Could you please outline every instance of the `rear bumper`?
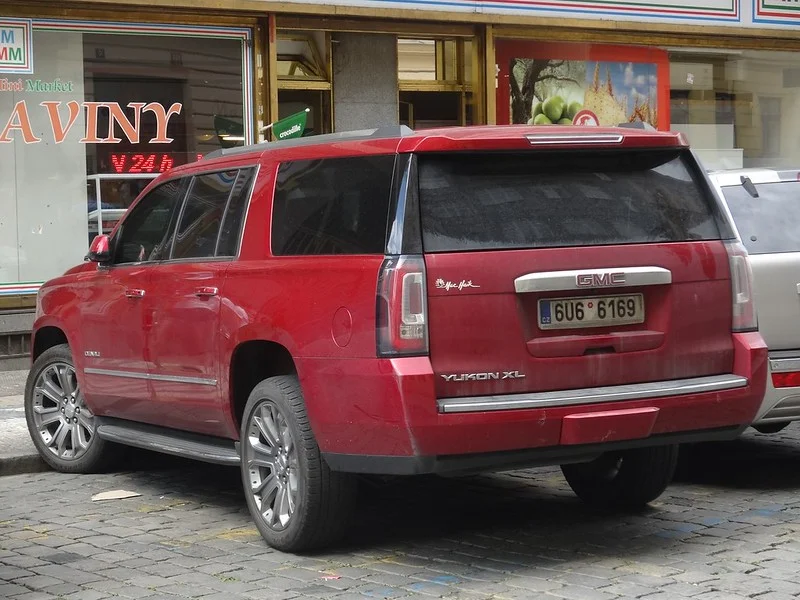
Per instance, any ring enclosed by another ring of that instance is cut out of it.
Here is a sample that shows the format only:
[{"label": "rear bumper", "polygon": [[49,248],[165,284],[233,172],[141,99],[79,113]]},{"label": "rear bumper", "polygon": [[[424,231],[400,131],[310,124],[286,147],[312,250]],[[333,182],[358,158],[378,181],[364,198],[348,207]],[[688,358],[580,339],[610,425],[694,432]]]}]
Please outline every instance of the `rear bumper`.
[{"label": "rear bumper", "polygon": [[769,354],[769,373],[767,379],[765,395],[754,424],[760,425],[800,420],[800,387],[775,388],[771,379],[771,373],[792,372],[800,371],[800,352],[777,352]]},{"label": "rear bumper", "polygon": [[[587,460],[607,450],[653,445],[734,438],[752,422],[764,396],[767,376],[767,349],[759,333],[734,334],[734,373],[718,377],[601,389],[573,391],[548,395],[535,394],[479,401],[470,408],[466,399],[436,400],[433,373],[428,358],[353,360],[307,359],[297,361],[311,423],[323,454],[333,469],[374,473],[414,473],[486,470]],[[505,402],[503,409],[486,410],[485,402]],[[526,403],[523,408],[512,404],[520,399]]]}]

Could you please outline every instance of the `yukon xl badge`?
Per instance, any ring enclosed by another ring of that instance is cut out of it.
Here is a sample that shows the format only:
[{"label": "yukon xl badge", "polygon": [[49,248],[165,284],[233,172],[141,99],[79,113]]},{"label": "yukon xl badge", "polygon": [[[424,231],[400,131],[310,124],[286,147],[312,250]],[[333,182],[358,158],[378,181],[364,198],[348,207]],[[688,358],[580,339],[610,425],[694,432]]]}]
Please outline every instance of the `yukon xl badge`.
[{"label": "yukon xl badge", "polygon": [[444,374],[440,375],[445,381],[450,382],[481,381],[494,380],[517,379],[525,378],[527,376],[517,371],[503,371],[501,372],[465,373],[459,374]]}]

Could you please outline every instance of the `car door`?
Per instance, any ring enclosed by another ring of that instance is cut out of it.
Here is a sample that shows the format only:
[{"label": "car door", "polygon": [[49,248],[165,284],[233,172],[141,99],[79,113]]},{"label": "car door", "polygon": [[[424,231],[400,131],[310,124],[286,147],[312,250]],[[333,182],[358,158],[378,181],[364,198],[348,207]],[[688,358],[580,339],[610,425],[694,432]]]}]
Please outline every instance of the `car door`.
[{"label": "car door", "polygon": [[152,271],[150,303],[152,307],[153,326],[147,332],[147,344],[153,363],[151,385],[153,392],[153,412],[158,415],[158,425],[213,435],[226,435],[224,396],[220,383],[222,367],[219,362],[219,327],[221,296],[226,271],[239,246],[239,239],[254,169],[235,169],[197,175],[193,179],[178,218],[170,258]]},{"label": "car door", "polygon": [[150,393],[148,382],[150,367],[146,336],[153,322],[147,306],[153,268],[163,256],[185,188],[180,180],[171,180],[154,188],[133,207],[117,229],[111,242],[113,253],[111,264],[99,266],[85,288],[79,316],[85,361],[84,376],[84,392],[88,400],[98,414],[140,421],[147,416]]}]

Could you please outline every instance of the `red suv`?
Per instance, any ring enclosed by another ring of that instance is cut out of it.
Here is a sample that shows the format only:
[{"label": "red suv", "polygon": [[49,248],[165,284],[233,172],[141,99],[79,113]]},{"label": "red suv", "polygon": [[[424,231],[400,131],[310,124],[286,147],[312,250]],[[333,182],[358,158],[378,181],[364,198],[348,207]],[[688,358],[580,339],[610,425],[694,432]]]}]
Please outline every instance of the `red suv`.
[{"label": "red suv", "polygon": [[248,506],[266,542],[279,549],[300,550],[331,542],[345,531],[355,500],[355,474],[459,473],[558,464],[580,498],[607,507],[636,507],[655,499],[670,482],[680,442],[734,438],[752,421],[765,391],[766,348],[757,330],[748,259],[699,164],[680,135],[622,128],[476,127],[412,132],[406,128],[321,136],[221,151],[161,176],[142,193],[109,237],[96,237],[86,262],[40,288],[33,341],[33,360],[24,401],[31,435],[44,459],[57,470],[80,473],[105,467],[122,444],[241,467]]}]

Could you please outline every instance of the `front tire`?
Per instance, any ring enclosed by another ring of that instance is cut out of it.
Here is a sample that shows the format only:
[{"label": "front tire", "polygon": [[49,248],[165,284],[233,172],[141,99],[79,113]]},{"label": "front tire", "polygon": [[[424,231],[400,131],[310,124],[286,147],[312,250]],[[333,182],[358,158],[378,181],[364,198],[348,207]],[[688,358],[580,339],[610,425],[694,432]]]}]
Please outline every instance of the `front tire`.
[{"label": "front tire", "polygon": [[331,471],[323,459],[310,427],[299,382],[295,376],[279,376],[266,379],[253,388],[244,411],[240,435],[242,480],[249,510],[262,536],[271,547],[284,551],[297,552],[319,548],[330,544],[342,537],[348,527],[356,500],[356,481],[352,475]]},{"label": "front tire", "polygon": [[588,463],[562,465],[562,471],[573,492],[586,503],[606,509],[639,509],[660,496],[671,482],[677,463],[679,446],[669,445],[607,453]]},{"label": "front tire", "polygon": [[86,404],[78,382],[73,358],[68,345],[62,344],[48,349],[38,357],[29,373],[25,389],[24,404],[27,426],[33,442],[43,460],[55,470],[67,473],[93,473],[105,470],[117,455],[118,446],[99,438],[96,433],[96,419]]}]

